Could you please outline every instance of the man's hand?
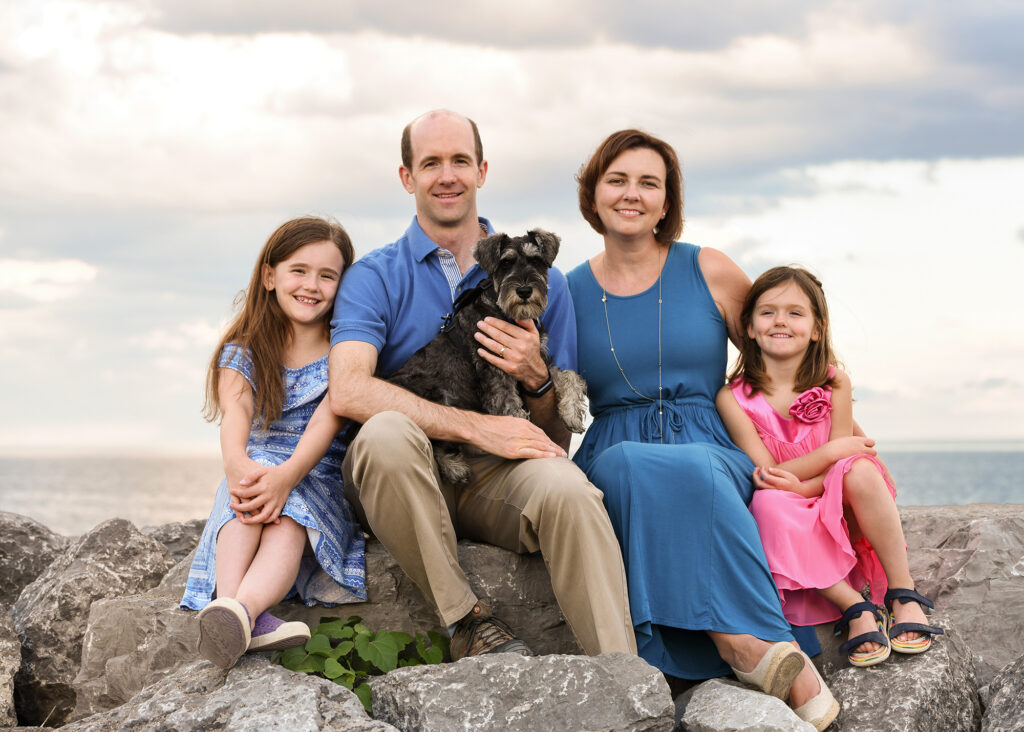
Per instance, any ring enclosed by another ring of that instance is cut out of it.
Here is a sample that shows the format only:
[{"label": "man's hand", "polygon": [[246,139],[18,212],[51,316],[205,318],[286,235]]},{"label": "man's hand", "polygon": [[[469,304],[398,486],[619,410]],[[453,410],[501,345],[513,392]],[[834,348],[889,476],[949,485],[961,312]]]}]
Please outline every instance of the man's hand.
[{"label": "man's hand", "polygon": [[545,384],[549,378],[548,369],[541,356],[540,345],[540,334],[533,320],[520,320],[515,324],[493,317],[488,317],[476,324],[479,330],[475,335],[476,340],[484,347],[478,349],[478,354],[487,361],[512,376],[528,390],[535,391]]},{"label": "man's hand", "polygon": [[472,427],[473,437],[469,443],[486,452],[509,459],[520,459],[554,457],[567,457],[565,450],[550,439],[542,429],[528,420],[516,417],[490,415],[466,412],[465,416],[473,421]]}]

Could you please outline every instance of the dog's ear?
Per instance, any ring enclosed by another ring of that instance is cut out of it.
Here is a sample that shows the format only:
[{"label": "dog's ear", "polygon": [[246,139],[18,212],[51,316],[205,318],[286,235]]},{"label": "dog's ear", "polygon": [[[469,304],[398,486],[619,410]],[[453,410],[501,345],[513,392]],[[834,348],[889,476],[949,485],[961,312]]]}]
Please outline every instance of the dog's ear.
[{"label": "dog's ear", "polygon": [[502,244],[510,238],[506,234],[502,233],[495,233],[484,238],[478,241],[473,250],[474,257],[482,269],[489,274],[493,274],[497,270]]},{"label": "dog's ear", "polygon": [[530,230],[528,234],[541,250],[542,257],[548,267],[551,267],[559,251],[560,238],[556,235],[538,228]]}]

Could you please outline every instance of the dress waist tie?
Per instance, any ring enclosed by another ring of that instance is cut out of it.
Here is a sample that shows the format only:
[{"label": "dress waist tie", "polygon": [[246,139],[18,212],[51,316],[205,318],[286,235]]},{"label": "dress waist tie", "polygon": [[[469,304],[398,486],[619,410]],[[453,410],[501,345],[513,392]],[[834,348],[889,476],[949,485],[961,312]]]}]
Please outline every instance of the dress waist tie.
[{"label": "dress waist tie", "polygon": [[661,400],[661,414],[659,414],[659,402],[654,402],[616,406],[608,409],[602,410],[595,414],[595,418],[604,415],[623,411],[644,410],[639,423],[640,435],[644,442],[655,443],[662,442],[673,445],[676,441],[675,436],[682,431],[686,421],[683,406],[702,409],[715,409],[713,403],[706,398],[697,396]]}]

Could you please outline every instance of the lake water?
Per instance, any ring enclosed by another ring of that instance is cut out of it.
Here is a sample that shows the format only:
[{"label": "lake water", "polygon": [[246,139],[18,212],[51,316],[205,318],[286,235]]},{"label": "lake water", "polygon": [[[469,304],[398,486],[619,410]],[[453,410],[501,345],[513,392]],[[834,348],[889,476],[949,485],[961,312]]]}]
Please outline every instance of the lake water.
[{"label": "lake water", "polygon": [[[207,518],[222,472],[220,459],[192,456],[179,458],[100,457],[94,458],[0,458],[0,510],[27,515],[63,534],[78,534],[111,517],[127,518],[139,527],[198,518]],[[946,449],[930,444],[883,452],[882,456],[896,481],[899,505],[960,505],[972,503],[1024,503],[1024,445],[1017,443],[991,444],[972,449]]]}]

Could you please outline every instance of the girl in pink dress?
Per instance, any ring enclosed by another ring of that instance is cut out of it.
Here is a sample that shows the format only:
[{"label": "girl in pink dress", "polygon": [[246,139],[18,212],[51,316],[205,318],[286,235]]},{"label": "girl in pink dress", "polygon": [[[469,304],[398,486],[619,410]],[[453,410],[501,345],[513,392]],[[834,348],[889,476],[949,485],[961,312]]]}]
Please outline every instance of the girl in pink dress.
[{"label": "girl in pink dress", "polygon": [[[923,653],[942,630],[927,624],[922,607],[934,605],[914,590],[891,477],[876,456],[874,441],[860,434],[852,418],[852,388],[848,376],[837,367],[830,340],[827,306],[820,282],[811,274],[799,268],[775,267],[756,279],[740,311],[743,334],[739,358],[728,383],[718,394],[716,405],[734,442],[748,454],[756,466],[752,477],[756,490],[749,507],[756,520],[771,571],[779,589],[785,618],[795,625],[813,625],[838,620],[837,633],[849,628],[849,639],[840,649],[854,666],[871,666],[887,659],[891,650],[903,653]],[[865,601],[859,590],[869,584],[871,602]]]}]

